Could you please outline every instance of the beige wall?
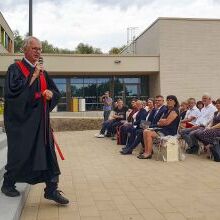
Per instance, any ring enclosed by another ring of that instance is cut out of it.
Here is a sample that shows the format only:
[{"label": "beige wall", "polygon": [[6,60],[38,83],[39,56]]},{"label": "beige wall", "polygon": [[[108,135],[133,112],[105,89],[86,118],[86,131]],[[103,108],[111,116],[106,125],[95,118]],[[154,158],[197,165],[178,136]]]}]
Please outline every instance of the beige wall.
[{"label": "beige wall", "polygon": [[[175,18],[159,18],[136,39],[136,55],[154,55],[159,57],[159,74],[150,75],[150,96],[160,93],[165,96],[171,94],[176,95],[180,101],[190,97],[201,99],[202,94],[207,92],[211,94],[214,99],[220,97],[220,93],[218,90],[218,84],[220,80],[220,19],[197,19]],[[124,54],[130,50],[128,46],[123,52]]]},{"label": "beige wall", "polygon": [[159,20],[160,26],[160,86],[162,95],[175,94],[181,100],[185,99],[189,97],[194,97],[198,99],[201,99],[202,94],[206,92],[210,93],[214,99],[220,97],[219,87],[220,77],[220,20],[215,20],[169,19]]},{"label": "beige wall", "polygon": [[[160,38],[160,28],[158,20],[156,20],[153,24],[144,31],[139,37],[134,40],[136,41],[132,43],[121,53],[124,54],[138,55],[149,56],[158,56],[158,59],[160,59],[159,55],[160,53],[160,46],[159,42]],[[149,78],[149,84],[150,88],[149,89],[150,97],[153,97],[161,93],[160,86],[160,77],[159,73],[157,74],[151,74]]]},{"label": "beige wall", "polygon": [[155,97],[157,95],[161,94],[160,85],[160,77],[159,73],[155,73],[157,74],[151,74],[149,77],[149,97]]},{"label": "beige wall", "polygon": [[159,56],[160,52],[159,41],[159,24],[156,22],[145,31],[137,40],[135,46],[135,54],[149,56]]},{"label": "beige wall", "polygon": [[[154,73],[159,71],[159,57],[139,56],[116,56],[94,55],[61,55],[43,54],[45,67],[51,74],[56,75],[68,75],[66,74],[75,75],[91,74],[96,75],[100,74],[111,75],[121,75],[119,74],[140,75]],[[14,62],[14,59],[20,59],[24,56],[22,54],[20,55],[0,54],[0,74],[4,74],[10,64]],[[115,63],[115,61],[120,61],[120,63]]]},{"label": "beige wall", "polygon": [[159,24],[156,20],[152,25],[145,30],[138,38],[136,38],[135,42],[130,44],[128,47],[126,47],[122,53],[123,54],[130,54],[148,56],[159,56],[159,49],[160,51],[159,42]]}]

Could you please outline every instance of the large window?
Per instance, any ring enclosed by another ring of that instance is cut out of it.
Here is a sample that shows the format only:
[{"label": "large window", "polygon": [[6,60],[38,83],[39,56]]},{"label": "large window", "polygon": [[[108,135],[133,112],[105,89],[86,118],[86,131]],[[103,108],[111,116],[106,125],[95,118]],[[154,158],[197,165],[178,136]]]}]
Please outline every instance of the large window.
[{"label": "large window", "polygon": [[102,108],[102,104],[101,104],[99,99],[100,97],[105,91],[110,90],[110,83],[111,79],[106,77],[101,78],[93,77],[73,77],[75,78],[71,78],[71,95],[72,97],[85,98],[86,104],[86,110],[98,110]]},{"label": "large window", "polygon": [[69,101],[74,97],[79,98],[85,98],[86,106],[86,110],[102,110],[102,103],[100,103],[100,98],[104,93],[106,91],[110,91],[111,96],[115,101],[119,98],[123,99],[128,106],[132,98],[136,98],[146,99],[148,96],[148,77],[144,76],[138,77],[125,77],[121,76],[117,77],[113,76],[107,77],[102,76],[92,77],[85,76],[85,77],[60,78],[53,78],[62,95],[62,97],[59,103],[58,108],[59,111],[64,111],[68,110],[67,106],[69,105]]},{"label": "large window", "polygon": [[8,35],[2,27],[1,28],[1,37],[0,35],[1,39],[0,41],[5,48],[6,49],[10,52],[12,52],[12,41]]}]

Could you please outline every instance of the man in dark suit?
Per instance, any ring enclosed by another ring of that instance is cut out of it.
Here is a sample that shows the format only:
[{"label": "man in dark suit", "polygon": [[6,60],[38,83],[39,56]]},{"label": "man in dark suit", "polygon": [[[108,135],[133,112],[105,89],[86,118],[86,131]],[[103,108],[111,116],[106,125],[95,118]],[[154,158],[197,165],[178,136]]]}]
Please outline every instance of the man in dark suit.
[{"label": "man in dark suit", "polygon": [[166,109],[166,106],[164,104],[164,97],[161,95],[157,95],[155,98],[155,109],[156,107],[155,113],[148,118],[148,120],[151,122],[150,126],[151,128],[156,127],[157,127],[157,123],[163,115]]}]

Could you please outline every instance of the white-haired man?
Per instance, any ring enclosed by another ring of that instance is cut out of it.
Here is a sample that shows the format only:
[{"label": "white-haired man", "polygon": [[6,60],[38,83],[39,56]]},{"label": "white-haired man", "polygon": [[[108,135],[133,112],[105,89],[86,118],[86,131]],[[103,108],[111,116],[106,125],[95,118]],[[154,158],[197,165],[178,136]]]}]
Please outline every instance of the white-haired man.
[{"label": "white-haired man", "polygon": [[215,106],[212,104],[212,100],[210,95],[208,94],[204,94],[202,97],[202,101],[204,105],[203,109],[202,107],[201,113],[195,122],[195,125],[190,128],[185,129],[185,131],[181,133],[181,135],[188,145],[187,153],[192,154],[197,152],[199,148],[198,141],[195,135],[198,134],[204,130],[211,122],[214,116],[214,112],[217,110]]},{"label": "white-haired man", "polygon": [[5,98],[4,121],[8,144],[8,155],[6,169],[4,176],[4,181],[1,190],[6,196],[13,197],[19,196],[20,192],[16,190],[15,186],[16,182],[25,182],[31,184],[36,184],[42,182],[46,182],[44,197],[60,204],[68,204],[69,200],[62,196],[58,189],[58,178],[60,171],[56,156],[52,131],[50,127],[50,122],[49,113],[56,105],[60,96],[60,93],[56,86],[43,67],[43,64],[39,62],[41,54],[42,48],[41,42],[36,37],[29,37],[25,39],[23,47],[24,55],[23,59],[9,66],[6,76],[5,83]]}]

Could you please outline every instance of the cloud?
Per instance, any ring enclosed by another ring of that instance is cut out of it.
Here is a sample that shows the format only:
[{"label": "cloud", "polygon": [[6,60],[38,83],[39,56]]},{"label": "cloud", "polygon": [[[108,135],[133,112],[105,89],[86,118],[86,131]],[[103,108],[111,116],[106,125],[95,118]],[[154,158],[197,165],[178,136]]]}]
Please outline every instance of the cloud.
[{"label": "cloud", "polygon": [[[112,47],[126,45],[127,37],[127,27],[139,27],[136,31],[136,36],[140,33],[159,17],[187,17],[218,18],[220,9],[219,1],[211,0],[183,0],[179,1],[173,0],[143,0],[137,1],[123,0],[119,1],[113,0],[86,0],[80,1],[64,0],[34,0],[33,17],[33,31],[34,35],[42,40],[47,40],[55,46],[62,48],[74,49],[80,42],[87,43],[95,47],[101,48],[105,53]],[[18,29],[21,35],[25,35],[28,31],[28,7],[27,0],[17,0],[20,4],[16,3],[14,7],[5,7],[6,4],[13,4],[12,0],[4,0],[4,4],[1,0],[0,7],[4,6],[3,10],[3,15],[13,31]]]},{"label": "cloud", "polygon": [[133,5],[140,7],[153,3],[156,0],[134,0],[136,1],[132,0],[119,0],[121,1],[117,0],[92,0],[92,2],[93,2],[100,5],[104,6],[108,6],[113,7],[120,6],[120,8],[125,9],[129,8],[131,6],[135,6]]}]

